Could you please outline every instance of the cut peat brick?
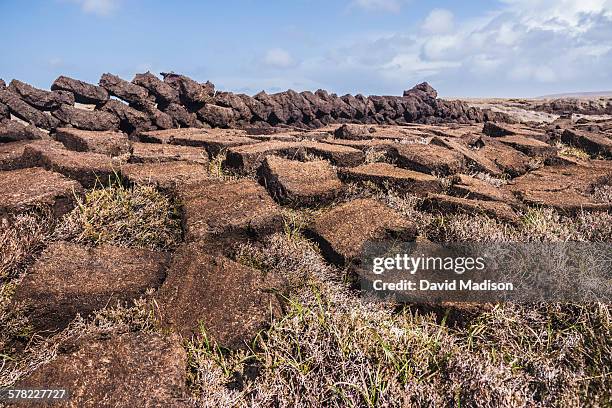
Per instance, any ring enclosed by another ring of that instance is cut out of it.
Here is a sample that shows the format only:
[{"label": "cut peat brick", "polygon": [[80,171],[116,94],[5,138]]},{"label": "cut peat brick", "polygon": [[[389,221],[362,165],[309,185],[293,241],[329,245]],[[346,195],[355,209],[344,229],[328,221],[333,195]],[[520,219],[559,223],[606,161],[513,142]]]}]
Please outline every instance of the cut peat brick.
[{"label": "cut peat brick", "polygon": [[5,120],[0,121],[0,143],[16,141],[45,139],[43,138],[48,137],[46,133],[32,125],[24,125],[21,123],[14,120],[5,119]]},{"label": "cut peat brick", "polygon": [[173,137],[170,143],[180,145],[196,147],[204,147],[210,156],[215,156],[223,150],[236,146],[247,145],[258,143],[258,141],[245,136],[243,131],[224,130],[218,129],[205,130],[200,129],[200,132],[187,133],[179,134]]},{"label": "cut peat brick", "polygon": [[132,154],[129,160],[132,163],[150,163],[176,161],[185,161],[202,164],[208,164],[209,161],[207,152],[202,148],[186,146],[164,144],[150,143],[132,142]]},{"label": "cut peat brick", "polygon": [[397,165],[400,167],[431,174],[444,175],[449,175],[457,173],[463,170],[465,165],[464,155],[446,148],[435,145],[415,143],[415,144],[396,145],[392,154],[396,160]]},{"label": "cut peat brick", "polygon": [[169,115],[174,121],[182,127],[189,128],[191,127],[196,128],[203,128],[204,126],[202,122],[198,119],[196,114],[188,111],[184,106],[177,103],[171,103],[166,106],[162,107],[162,111]]},{"label": "cut peat brick", "polygon": [[130,144],[127,135],[121,132],[99,131],[88,131],[71,128],[58,128],[55,134],[55,138],[64,144],[66,148],[73,151],[99,153],[111,156],[118,156],[130,153]]},{"label": "cut peat brick", "polygon": [[135,164],[128,164],[121,167],[121,174],[131,183],[143,185],[152,185],[164,191],[169,193],[173,192],[178,186],[186,184],[192,184],[209,181],[210,177],[205,167],[200,164],[181,161],[173,161],[171,162]]},{"label": "cut peat brick", "polygon": [[102,131],[117,130],[119,129],[120,121],[119,117],[112,113],[103,111],[82,109],[67,105],[63,105],[58,109],[53,111],[53,115],[64,123],[76,128],[86,130],[95,130]]},{"label": "cut peat brick", "polygon": [[605,157],[612,158],[612,139],[602,134],[566,129],[561,136],[561,140],[565,143],[582,149],[593,155],[601,155]]},{"label": "cut peat brick", "polygon": [[0,89],[0,102],[7,106],[12,114],[21,119],[37,127],[49,130],[54,129],[60,125],[60,121],[56,118],[46,113],[40,111],[27,103],[16,94],[6,89]]},{"label": "cut peat brick", "polygon": [[254,172],[260,165],[267,156],[276,155],[291,158],[298,158],[304,155],[299,153],[302,148],[301,142],[268,141],[255,144],[233,147],[228,149],[225,164],[231,169],[244,174],[249,174]]},{"label": "cut peat brick", "polygon": [[328,160],[336,165],[343,166],[355,166],[363,163],[365,156],[362,151],[350,147],[339,145],[335,145],[313,141],[290,142],[276,141],[269,141],[250,145],[234,147],[228,149],[226,161],[226,165],[231,168],[245,174],[249,174],[255,171],[267,156],[273,155],[282,156],[291,159],[297,159],[304,158],[308,154]]},{"label": "cut peat brick", "polygon": [[190,107],[200,106],[211,101],[214,94],[214,85],[209,83],[201,84],[186,76],[172,73],[161,73],[164,79],[164,83],[178,90],[181,103]]},{"label": "cut peat brick", "polygon": [[321,157],[338,166],[349,167],[357,166],[363,163],[365,159],[364,153],[360,150],[351,147],[339,145],[334,145],[312,141],[303,141],[301,143],[306,153]]},{"label": "cut peat brick", "polygon": [[156,127],[160,129],[168,129],[175,128],[177,125],[171,115],[162,111],[152,102],[148,102],[143,106],[141,108],[148,116],[152,124]]},{"label": "cut peat brick", "polygon": [[166,279],[156,298],[161,325],[180,334],[185,338],[202,335],[201,328],[205,329],[207,334],[215,343],[228,348],[240,348],[250,344],[260,330],[264,329],[273,317],[279,317],[281,313],[281,305],[275,293],[286,290],[286,283],[272,272],[264,272],[243,265],[221,255],[211,255],[209,248],[201,243],[184,244],[176,251]]},{"label": "cut peat brick", "polygon": [[177,136],[185,136],[193,134],[199,134],[207,131],[206,129],[196,128],[181,128],[177,129],[158,130],[150,131],[139,131],[132,135],[136,140],[141,142],[148,143],[156,143],[160,144],[169,143]]},{"label": "cut peat brick", "polygon": [[371,125],[345,124],[336,129],[334,132],[334,137],[338,139],[355,140],[363,140],[372,139],[372,135],[370,131]]},{"label": "cut peat brick", "polygon": [[583,210],[600,211],[607,211],[612,209],[612,203],[600,203],[593,200],[591,193],[595,187],[612,183],[612,170],[607,160],[605,165],[595,165],[585,166],[579,165],[557,166],[545,166],[515,179],[503,188],[512,193],[528,205],[551,207],[563,213],[574,214]]},{"label": "cut peat brick", "polygon": [[76,152],[65,149],[61,143],[52,141],[37,141],[30,144],[24,148],[23,161],[25,166],[39,166],[62,174],[78,181],[86,188],[93,188],[97,182],[105,184],[118,173],[122,160],[97,153],[81,152]]},{"label": "cut peat brick", "polygon": [[488,201],[497,201],[504,202],[511,205],[518,205],[519,203],[517,199],[510,193],[506,190],[496,187],[482,180],[466,175],[461,174],[455,176],[453,179],[453,185],[449,188],[453,195],[464,198]]},{"label": "cut peat brick", "polygon": [[38,368],[30,375],[18,383],[19,388],[50,389],[68,389],[68,396],[56,405],[66,408],[89,407],[172,407],[185,408],[192,405],[187,403],[186,377],[187,369],[187,355],[177,335],[167,336],[155,333],[128,333],[105,339],[85,336],[64,349],[60,348],[58,356]]},{"label": "cut peat brick", "polygon": [[107,90],[109,94],[117,97],[131,104],[142,105],[154,99],[149,93],[147,89],[123,79],[115,75],[109,73],[105,73],[100,77],[99,86]]},{"label": "cut peat brick", "polygon": [[334,135],[336,139],[359,140],[375,139],[391,141],[410,140],[415,140],[431,136],[431,133],[425,125],[418,125],[404,126],[400,127],[391,125],[355,124],[345,124],[334,130]]},{"label": "cut peat brick", "polygon": [[149,71],[143,74],[136,74],[132,81],[135,84],[145,88],[153,95],[156,97],[157,103],[166,105],[167,104],[179,104],[179,94],[177,90],[165,83]]},{"label": "cut peat brick", "polygon": [[138,132],[135,136],[138,141],[149,143],[166,143],[170,144],[204,148],[210,156],[215,156],[222,150],[230,147],[257,143],[258,141],[245,136],[245,131],[235,130],[209,129],[193,128],[181,128],[156,131]]},{"label": "cut peat brick", "polygon": [[552,191],[545,188],[538,189],[535,188],[517,192],[517,196],[525,203],[532,206],[553,208],[557,211],[569,215],[576,215],[583,211],[608,211],[612,210],[612,203],[604,203],[594,202],[590,197],[571,190],[566,192]]},{"label": "cut peat brick", "polygon": [[539,140],[519,135],[513,135],[496,138],[496,140],[513,148],[518,150],[531,157],[540,157],[545,159],[556,156],[558,149],[557,148]]},{"label": "cut peat brick", "polygon": [[479,214],[484,214],[497,220],[514,224],[519,222],[520,218],[508,204],[502,202],[494,201],[473,200],[464,198],[448,196],[441,194],[430,194],[423,202],[423,208],[430,211],[438,211],[444,213],[456,213]]},{"label": "cut peat brick", "polygon": [[488,137],[482,137],[481,141],[485,145],[478,149],[478,154],[490,160],[505,173],[513,177],[519,176],[529,171],[529,166],[530,158],[523,153],[505,144],[500,142],[496,139]]},{"label": "cut peat brick", "polygon": [[342,184],[334,169],[327,161],[321,160],[306,162],[285,159],[275,156],[267,156],[258,172],[264,184],[272,196],[278,201],[284,204],[293,204],[301,206],[326,203],[336,197],[342,189]]},{"label": "cut peat brick", "polygon": [[380,187],[396,189],[399,193],[410,193],[418,195],[424,195],[428,193],[442,191],[442,187],[439,179],[429,174],[401,168],[395,166],[387,163],[371,163],[352,168],[342,169],[340,172],[342,178],[347,181],[358,182],[371,182]]},{"label": "cut peat brick", "polygon": [[110,113],[118,117],[120,121],[120,129],[126,132],[131,133],[135,131],[145,131],[155,129],[149,117],[146,113],[139,111],[120,101],[113,99],[111,99],[100,108],[101,111]]},{"label": "cut peat brick", "polygon": [[483,126],[483,133],[491,137],[502,137],[510,135],[516,135],[517,133],[515,129],[508,125],[488,121]]},{"label": "cut peat brick", "polygon": [[231,108],[219,106],[207,102],[202,108],[197,111],[197,115],[200,120],[215,128],[228,128],[232,126],[237,118],[237,114]]},{"label": "cut peat brick", "polygon": [[402,241],[412,241],[416,238],[417,232],[416,226],[405,219],[396,211],[375,200],[369,199],[357,199],[339,205],[317,217],[312,225],[304,231],[307,236],[317,242],[323,254],[327,261],[339,265],[350,265],[357,262],[367,242],[395,239]]},{"label": "cut peat brick", "polygon": [[76,204],[76,197],[83,193],[80,184],[59,174],[39,168],[27,168],[16,170],[0,172],[0,217],[9,213],[17,213],[36,208],[50,208],[54,216],[58,217],[72,210]]},{"label": "cut peat brick", "polygon": [[36,331],[53,332],[64,329],[78,314],[85,317],[95,311],[118,302],[130,302],[143,296],[148,289],[159,287],[164,280],[168,259],[167,253],[105,245],[93,248],[65,242],[58,242],[50,245],[43,253],[17,287],[13,302],[25,305],[31,323]]},{"label": "cut peat brick", "polygon": [[547,135],[542,131],[538,131],[528,128],[504,123],[486,122],[483,126],[483,133],[491,137],[501,137],[517,135],[542,141],[545,141],[549,139]]},{"label": "cut peat brick", "polygon": [[13,79],[8,87],[9,90],[17,94],[26,102],[32,106],[41,110],[53,110],[58,108],[63,104],[74,105],[75,101],[72,93],[65,91],[48,91],[36,88],[28,84],[15,79]]},{"label": "cut peat brick", "polygon": [[72,92],[74,95],[76,102],[86,104],[94,104],[99,105],[104,103],[109,100],[109,94],[104,88],[78,80],[63,76],[59,76],[54,82],[51,87],[51,90],[60,90]]},{"label": "cut peat brick", "polygon": [[212,180],[207,183],[201,183],[182,187],[179,191],[179,199],[183,206],[183,225],[186,241],[193,241],[207,238],[213,235],[233,234],[242,235],[260,235],[273,232],[282,228],[283,220],[279,208],[264,188],[252,180],[243,179],[234,181],[220,181]]},{"label": "cut peat brick", "polygon": [[467,163],[467,167],[477,171],[481,171],[496,176],[501,176],[503,173],[501,169],[490,159],[479,153],[479,151],[472,149],[458,141],[448,138],[436,137],[431,140],[431,144],[442,146],[462,154],[465,158]]},{"label": "cut peat brick", "polygon": [[24,167],[24,163],[22,159],[24,148],[32,142],[28,141],[20,141],[18,142],[4,143],[0,143],[0,171],[13,170],[19,169]]}]

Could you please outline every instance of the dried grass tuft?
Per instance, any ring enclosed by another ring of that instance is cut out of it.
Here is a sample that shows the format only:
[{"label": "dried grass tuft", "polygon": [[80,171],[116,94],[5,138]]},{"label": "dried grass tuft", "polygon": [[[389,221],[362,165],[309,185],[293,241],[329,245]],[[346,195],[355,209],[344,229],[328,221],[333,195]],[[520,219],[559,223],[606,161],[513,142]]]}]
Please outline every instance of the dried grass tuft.
[{"label": "dried grass tuft", "polygon": [[119,183],[115,183],[107,187],[98,187],[88,192],[83,200],[79,200],[78,206],[63,218],[54,235],[56,239],[68,240],[82,244],[95,245],[106,243],[120,246],[166,250],[174,248],[181,241],[180,216],[177,209],[170,199],[151,186],[140,186],[126,187]]},{"label": "dried grass tuft", "polygon": [[391,159],[387,156],[387,152],[385,150],[377,149],[370,147],[365,152],[365,163],[387,162]]},{"label": "dried grass tuft", "polygon": [[588,160],[590,157],[589,153],[588,153],[582,149],[559,142],[555,145],[559,149],[558,152],[559,156],[567,157],[571,157],[584,160]]},{"label": "dried grass tuft", "polygon": [[0,220],[0,282],[18,276],[33,258],[44,246],[55,223],[48,212],[31,212]]},{"label": "dried grass tuft", "polygon": [[605,184],[600,186],[596,186],[592,194],[592,197],[594,201],[602,203],[612,203],[612,185]]}]

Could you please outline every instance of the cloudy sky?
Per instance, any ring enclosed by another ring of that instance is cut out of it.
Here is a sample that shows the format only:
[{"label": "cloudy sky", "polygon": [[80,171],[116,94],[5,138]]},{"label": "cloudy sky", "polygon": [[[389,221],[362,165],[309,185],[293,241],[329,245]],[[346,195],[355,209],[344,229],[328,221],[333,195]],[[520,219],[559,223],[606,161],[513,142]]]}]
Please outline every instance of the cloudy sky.
[{"label": "cloudy sky", "polygon": [[272,92],[291,88],[297,90],[324,88],[338,93],[397,94],[419,82],[428,81],[444,96],[480,96],[525,97],[567,92],[612,90],[612,0],[502,0],[498,1],[346,0],[226,0],[222,1],[88,0],[34,0],[25,2],[2,0],[0,4],[2,51],[0,59],[0,79],[17,78],[46,89],[60,73],[96,83],[103,72],[112,72],[129,79],[136,73],[148,70],[157,73],[169,70],[187,74],[201,81],[210,80],[220,89],[254,94],[263,89]]}]

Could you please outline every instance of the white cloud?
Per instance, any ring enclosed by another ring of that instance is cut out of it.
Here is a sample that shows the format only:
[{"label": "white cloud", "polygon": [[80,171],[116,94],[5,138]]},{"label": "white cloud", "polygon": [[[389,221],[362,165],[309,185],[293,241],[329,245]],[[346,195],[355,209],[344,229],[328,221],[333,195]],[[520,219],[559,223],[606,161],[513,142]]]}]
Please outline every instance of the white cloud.
[{"label": "white cloud", "polygon": [[86,13],[90,14],[94,14],[102,16],[105,16],[110,14],[118,8],[119,4],[119,0],[71,0],[75,3],[81,6],[82,10]]},{"label": "white cloud", "polygon": [[295,61],[288,51],[280,48],[275,48],[267,51],[263,58],[264,64],[274,68],[287,68],[291,67],[295,65]]},{"label": "white cloud", "polygon": [[423,54],[428,60],[437,60],[446,59],[453,56],[458,49],[465,44],[461,44],[461,37],[454,35],[441,35],[439,36],[434,36],[427,39],[424,43],[422,48]]},{"label": "white cloud", "polygon": [[396,13],[400,11],[402,4],[403,0],[354,0],[351,4],[362,9],[370,11],[380,11],[391,12]]},{"label": "white cloud", "polygon": [[584,21],[584,15],[604,13],[608,18],[612,17],[612,0],[502,0],[508,7],[508,11],[520,17],[522,21],[527,27],[534,28],[555,30],[559,31],[564,30],[569,30],[581,32],[589,29],[589,24]]},{"label": "white cloud", "polygon": [[[495,8],[469,18],[460,17],[444,10],[433,10],[423,17],[421,24],[394,31],[363,31],[322,43],[313,57],[297,61],[290,53],[282,49],[271,49],[261,57],[259,67],[271,67],[275,69],[260,72],[250,71],[225,81],[230,89],[238,85],[244,89],[257,90],[262,86],[272,91],[280,88],[309,89],[324,88],[338,93],[397,94],[419,82],[428,81],[444,95],[465,96],[534,96],[562,92],[603,90],[612,88],[612,78],[609,74],[612,70],[612,0],[502,0]],[[397,11],[407,0],[352,0],[351,5],[373,10]]]},{"label": "white cloud", "polygon": [[443,33],[447,32],[452,31],[454,23],[454,16],[452,12],[448,10],[444,9],[433,9],[426,18],[422,25],[423,30],[430,33]]},{"label": "white cloud", "polygon": [[354,38],[355,45],[327,52],[334,58],[326,66],[328,70],[336,70],[335,77],[353,77],[352,72],[360,72],[353,80],[355,89],[374,88],[399,91],[411,81],[428,80],[434,84],[443,83],[453,93],[476,93],[486,89],[488,94],[525,96],[568,90],[589,90],[612,87],[612,78],[608,74],[612,68],[612,0],[504,0],[499,8],[471,19],[457,20],[450,11],[441,9],[432,10],[424,19],[419,30],[382,34],[375,38]]},{"label": "white cloud", "polygon": [[384,77],[390,80],[401,81],[405,82],[409,79],[417,82],[426,77],[445,69],[456,68],[460,66],[459,62],[447,60],[433,61],[429,61],[423,60],[418,54],[403,54],[394,57],[391,61],[385,64],[381,67],[382,73]]},{"label": "white cloud", "polygon": [[497,31],[496,42],[499,44],[506,46],[510,46],[516,43],[520,39],[521,35],[520,30],[520,26],[517,31],[514,26],[510,21],[506,23],[502,23]]}]

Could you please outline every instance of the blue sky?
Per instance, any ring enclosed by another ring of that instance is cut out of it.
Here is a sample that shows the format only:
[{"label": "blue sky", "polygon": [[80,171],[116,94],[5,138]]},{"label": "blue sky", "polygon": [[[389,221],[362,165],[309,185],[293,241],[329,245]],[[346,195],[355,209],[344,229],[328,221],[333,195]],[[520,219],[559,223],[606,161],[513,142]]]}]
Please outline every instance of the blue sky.
[{"label": "blue sky", "polygon": [[346,0],[260,0],[186,1],[102,0],[34,0],[25,2],[0,0],[2,51],[0,59],[0,79],[17,78],[46,89],[58,75],[63,74],[96,83],[103,72],[112,72],[130,80],[136,72],[171,70],[189,75],[200,81],[211,80],[220,89],[253,94],[263,89],[272,92],[290,88],[300,90],[323,88],[338,93],[397,94],[419,82],[428,81],[444,96],[488,96],[525,97],[564,92],[612,90],[612,0],[512,0],[490,1]]}]

